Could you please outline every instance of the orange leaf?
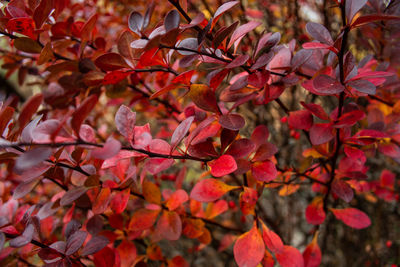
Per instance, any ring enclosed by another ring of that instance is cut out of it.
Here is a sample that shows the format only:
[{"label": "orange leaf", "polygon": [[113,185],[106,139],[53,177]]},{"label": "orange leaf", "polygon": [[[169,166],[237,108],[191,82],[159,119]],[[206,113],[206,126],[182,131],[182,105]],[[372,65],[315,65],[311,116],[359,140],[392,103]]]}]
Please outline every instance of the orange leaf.
[{"label": "orange leaf", "polygon": [[102,188],[96,199],[94,203],[93,202],[92,211],[96,214],[100,214],[104,212],[107,208],[109,203],[110,203],[111,197],[111,191],[109,187],[105,187],[107,188]]},{"label": "orange leaf", "polygon": [[206,218],[211,219],[223,213],[228,210],[228,205],[226,201],[224,200],[219,200],[217,201],[208,203],[206,210]]},{"label": "orange leaf", "polygon": [[161,202],[161,193],[159,187],[153,183],[148,181],[145,181],[143,184],[142,189],[145,200],[151,203],[160,204]]},{"label": "orange leaf", "polygon": [[132,231],[137,231],[144,230],[148,229],[153,226],[156,220],[159,213],[159,210],[140,209],[134,213],[131,218],[128,229]]},{"label": "orange leaf", "polygon": [[133,262],[134,262],[137,256],[137,250],[135,244],[127,240],[123,240],[116,250],[118,251],[121,261],[121,266],[132,266]]},{"label": "orange leaf", "polygon": [[171,211],[175,210],[190,198],[188,196],[185,190],[179,189],[173,193],[166,203],[166,207]]},{"label": "orange leaf", "polygon": [[235,260],[239,267],[245,266],[246,267],[254,267],[258,265],[262,260],[264,255],[265,247],[264,243],[255,223],[254,224],[251,230],[241,235],[236,241],[233,249],[234,255]]},{"label": "orange leaf", "polygon": [[192,190],[190,196],[193,199],[202,202],[209,202],[214,201],[218,199],[226,193],[231,190],[232,190],[239,187],[237,186],[232,186],[228,185],[221,181],[215,179],[209,178],[211,179],[205,179],[197,183]]}]

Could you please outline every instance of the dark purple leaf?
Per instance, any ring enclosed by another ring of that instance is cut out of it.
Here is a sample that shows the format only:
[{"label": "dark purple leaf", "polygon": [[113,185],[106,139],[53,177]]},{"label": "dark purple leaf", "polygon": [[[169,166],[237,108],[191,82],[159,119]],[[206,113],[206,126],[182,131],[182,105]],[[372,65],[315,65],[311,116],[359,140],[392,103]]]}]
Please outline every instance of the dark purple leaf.
[{"label": "dark purple leaf", "polygon": [[87,192],[88,188],[87,188],[83,186],[79,186],[81,187],[76,187],[67,191],[63,196],[61,199],[60,204],[62,206],[68,205],[70,204],[77,199]]},{"label": "dark purple leaf", "polygon": [[179,27],[180,20],[180,16],[178,11],[174,9],[167,13],[167,15],[164,20],[164,25],[165,29],[167,32],[173,29],[175,29]]},{"label": "dark purple leaf", "polygon": [[83,244],[88,234],[87,232],[81,231],[79,230],[75,232],[67,239],[66,252],[64,253],[68,256],[73,254],[74,253],[79,250],[79,249]]},{"label": "dark purple leaf", "polygon": [[303,49],[301,49],[294,55],[291,61],[291,67],[294,72],[297,68],[298,68],[304,63],[312,56],[313,52],[309,50]]},{"label": "dark purple leaf", "polygon": [[139,35],[142,29],[144,20],[143,19],[142,15],[139,12],[133,11],[130,15],[128,19],[128,25],[130,29],[131,30]]},{"label": "dark purple leaf", "polygon": [[352,189],[349,184],[343,181],[339,180],[335,180],[332,184],[332,192],[336,194],[337,196],[343,200],[348,203],[353,199],[354,193]]},{"label": "dark purple leaf", "polygon": [[89,219],[86,225],[86,228],[89,233],[93,236],[97,235],[102,229],[103,227],[103,220],[100,215],[95,215]]},{"label": "dark purple leaf", "polygon": [[245,64],[249,58],[249,55],[239,55],[226,66],[227,69],[233,68],[241,66]]},{"label": "dark purple leaf", "polygon": [[81,252],[81,256],[85,256],[93,254],[99,251],[105,247],[109,242],[109,241],[106,237],[102,236],[94,236],[84,247]]},{"label": "dark purple leaf", "polygon": [[27,194],[31,192],[35,186],[39,183],[40,179],[39,177],[31,181],[27,182],[20,183],[15,189],[13,193],[13,197],[14,199],[18,199],[23,197]]},{"label": "dark purple leaf", "polygon": [[60,253],[64,254],[65,252],[66,246],[66,242],[62,241],[57,241],[53,243],[49,246],[49,247],[55,250]]},{"label": "dark purple leaf", "polygon": [[[187,38],[183,40],[177,45],[178,48],[194,50],[197,51],[199,45],[198,42],[197,38]],[[176,51],[182,55],[192,55],[196,54],[196,52],[181,50]]]},{"label": "dark purple leaf", "polygon": [[31,169],[31,168],[36,166],[48,158],[52,153],[52,149],[48,147],[38,147],[33,149],[26,152],[19,157],[18,158],[15,163],[14,170],[17,174],[20,174],[27,170]]},{"label": "dark purple leaf", "polygon": [[67,239],[75,232],[80,229],[82,225],[78,221],[74,220],[71,220],[67,225],[66,229],[65,230],[65,235]]},{"label": "dark purple leaf", "polygon": [[361,79],[359,80],[353,80],[347,83],[348,85],[349,86],[360,92],[372,95],[375,95],[376,91],[376,86],[372,83],[366,80],[361,80]]},{"label": "dark purple leaf", "polygon": [[322,25],[318,23],[310,22],[309,21],[306,25],[306,31],[315,39],[321,42],[322,43],[332,46],[333,44],[333,40],[328,30]]},{"label": "dark purple leaf", "polygon": [[352,20],[355,15],[367,2],[367,0],[346,0],[345,5],[345,11],[348,25],[349,24],[350,24]]},{"label": "dark purple leaf", "polygon": [[33,224],[28,224],[25,229],[22,235],[19,236],[11,240],[10,241],[9,243],[11,247],[13,247],[18,248],[26,245],[31,242],[34,232],[34,228]]}]

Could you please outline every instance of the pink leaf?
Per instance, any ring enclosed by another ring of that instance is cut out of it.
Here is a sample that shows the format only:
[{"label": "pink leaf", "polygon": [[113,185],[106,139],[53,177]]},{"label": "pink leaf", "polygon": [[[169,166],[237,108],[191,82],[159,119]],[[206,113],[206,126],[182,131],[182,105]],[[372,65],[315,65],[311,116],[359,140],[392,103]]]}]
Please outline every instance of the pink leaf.
[{"label": "pink leaf", "polygon": [[291,246],[284,246],[282,252],[278,253],[275,255],[278,262],[282,267],[304,267],[304,262],[302,254],[295,248]]},{"label": "pink leaf", "polygon": [[171,139],[171,150],[172,152],[175,148],[181,141],[185,136],[189,130],[192,124],[195,117],[193,116],[191,116],[189,117],[180,123],[173,133]]},{"label": "pink leaf", "polygon": [[129,140],[133,135],[136,119],[136,113],[132,112],[130,108],[124,105],[121,105],[117,112],[115,116],[115,121],[117,129],[121,134]]},{"label": "pink leaf", "polygon": [[117,155],[119,152],[121,148],[121,143],[117,140],[111,137],[106,142],[103,147],[94,149],[92,152],[92,157],[104,160],[107,159],[111,158]]}]

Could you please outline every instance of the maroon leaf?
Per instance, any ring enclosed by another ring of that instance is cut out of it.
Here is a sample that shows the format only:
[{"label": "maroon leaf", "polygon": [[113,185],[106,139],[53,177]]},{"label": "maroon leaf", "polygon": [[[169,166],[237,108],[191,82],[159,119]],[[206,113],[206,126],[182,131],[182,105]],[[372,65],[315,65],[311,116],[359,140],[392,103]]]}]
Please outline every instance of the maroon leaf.
[{"label": "maroon leaf", "polygon": [[251,21],[241,26],[240,26],[233,32],[232,37],[231,37],[227,46],[227,48],[230,48],[234,43],[239,41],[249,32],[253,30],[261,24],[260,22],[256,21]]},{"label": "maroon leaf", "polygon": [[81,231],[79,230],[75,232],[67,239],[66,250],[65,254],[68,256],[71,255],[80,249],[84,242],[88,234],[87,232]]},{"label": "maroon leaf", "polygon": [[37,178],[31,181],[20,183],[15,189],[13,193],[13,197],[14,199],[18,199],[23,197],[27,194],[31,192],[40,181],[40,180],[41,179]]},{"label": "maroon leaf", "polygon": [[215,94],[207,85],[203,84],[193,84],[190,86],[190,90],[188,94],[188,95],[192,100],[198,107],[207,111],[216,112],[214,113],[219,113],[219,109],[215,95]]},{"label": "maroon leaf", "polygon": [[254,130],[251,136],[251,140],[255,143],[257,147],[268,142],[269,132],[268,127],[264,125],[258,125]]},{"label": "maroon leaf", "polygon": [[349,184],[344,181],[339,180],[335,180],[332,184],[332,192],[335,193],[335,194],[346,202],[348,203],[353,199],[354,193],[352,189]]},{"label": "maroon leaf", "polygon": [[365,117],[365,113],[363,111],[359,110],[353,110],[355,111],[348,112],[342,115],[335,124],[334,127],[339,128],[343,127],[347,127],[352,126]]},{"label": "maroon leaf", "polygon": [[232,68],[238,67],[243,65],[247,62],[250,57],[249,55],[239,55],[228,64],[225,68],[229,69]]},{"label": "maroon leaf", "polygon": [[289,113],[288,123],[290,127],[291,127],[295,129],[302,129],[306,130],[310,129],[313,124],[313,118],[311,112],[307,110],[297,110],[299,111],[294,111]]},{"label": "maroon leaf", "polygon": [[270,158],[275,154],[279,151],[278,150],[276,146],[274,144],[267,142],[268,143],[262,144],[260,145],[256,151],[256,152],[252,160],[253,161],[264,161]]},{"label": "maroon leaf", "polygon": [[301,103],[303,106],[305,108],[311,112],[314,115],[323,120],[329,120],[329,117],[321,106],[317,104],[311,103],[306,103],[302,101]]},{"label": "maroon leaf", "polygon": [[220,115],[219,122],[222,127],[229,129],[234,131],[239,130],[244,127],[245,123],[245,121],[243,117],[241,115],[237,114],[226,114],[221,116]]},{"label": "maroon leaf", "polygon": [[71,124],[71,125],[77,136],[79,136],[79,133],[81,125],[89,114],[94,108],[98,100],[97,96],[95,95],[91,95],[91,96],[85,99],[72,115]]},{"label": "maroon leaf", "polygon": [[310,129],[310,135],[311,143],[314,145],[319,145],[327,142],[333,139],[334,137],[334,131],[332,125],[329,123],[320,123],[318,124],[314,124]]},{"label": "maroon leaf", "polygon": [[194,116],[190,116],[192,117],[189,117],[180,123],[173,133],[171,139],[171,150],[172,152],[175,148],[181,141],[186,135],[190,128],[192,124],[195,117]]},{"label": "maroon leaf", "polygon": [[121,55],[117,53],[110,52],[102,55],[96,58],[94,62],[97,67],[105,71],[112,71],[117,70],[123,68],[129,68],[129,66]]},{"label": "maroon leaf", "polygon": [[242,158],[243,158],[250,154],[255,148],[255,144],[249,139],[244,138],[235,141],[231,144],[225,154],[227,154],[232,155],[235,159]]},{"label": "maroon leaf", "polygon": [[19,126],[22,130],[31,119],[33,115],[34,115],[41,104],[43,100],[43,95],[41,94],[37,94],[33,96],[22,106],[20,114],[18,118],[18,119]]},{"label": "maroon leaf", "polygon": [[35,8],[33,16],[35,23],[37,29],[40,29],[45,21],[47,20],[50,14],[54,7],[54,1],[52,0],[41,0],[39,5]]},{"label": "maroon leaf", "polygon": [[[352,22],[351,28],[354,28],[359,27],[365,24],[375,21],[395,20],[400,20],[400,17],[398,16],[378,14],[374,14],[372,15],[367,15],[358,17],[353,23]],[[354,1],[356,0],[352,0]]]},{"label": "maroon leaf", "polygon": [[105,247],[110,241],[106,237],[102,236],[94,236],[84,247],[81,252],[80,255],[83,256],[91,255],[99,251]]},{"label": "maroon leaf", "polygon": [[323,74],[318,76],[313,80],[313,85],[316,92],[321,95],[328,95],[337,94],[343,92],[345,88],[338,80],[327,75]]}]

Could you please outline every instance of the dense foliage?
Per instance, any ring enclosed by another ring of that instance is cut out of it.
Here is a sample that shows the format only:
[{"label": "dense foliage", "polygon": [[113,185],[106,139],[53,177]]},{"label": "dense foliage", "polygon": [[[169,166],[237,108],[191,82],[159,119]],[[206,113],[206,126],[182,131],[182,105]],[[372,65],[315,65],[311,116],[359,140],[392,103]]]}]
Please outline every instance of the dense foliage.
[{"label": "dense foliage", "polygon": [[23,0],[3,1],[0,14],[2,99],[0,113],[0,266],[260,266],[300,267],[305,266],[391,266],[400,263],[400,210],[399,203],[400,123],[400,2],[395,0],[301,0],[195,1]]}]

